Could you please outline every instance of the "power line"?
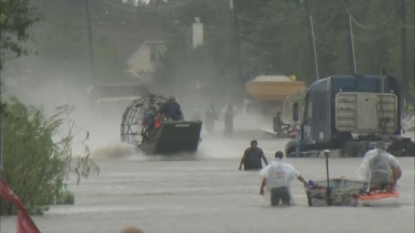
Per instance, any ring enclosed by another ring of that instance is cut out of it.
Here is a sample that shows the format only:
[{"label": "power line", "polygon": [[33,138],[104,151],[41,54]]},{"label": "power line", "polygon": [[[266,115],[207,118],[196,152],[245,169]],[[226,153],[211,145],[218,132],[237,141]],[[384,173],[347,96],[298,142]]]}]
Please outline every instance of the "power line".
[{"label": "power line", "polygon": [[122,5],[112,3],[104,0],[103,2],[108,5],[116,8],[128,11],[135,12],[135,9],[130,8],[122,6]]},{"label": "power line", "polygon": [[255,38],[245,37],[241,36],[242,39],[245,40],[253,41],[263,43],[273,43],[283,41],[288,39],[289,38],[296,38],[301,37],[301,33],[299,33],[297,34],[284,37],[279,37],[275,39],[271,40],[267,40]]},{"label": "power line", "polygon": [[[262,43],[273,43],[301,36],[301,32],[293,35],[281,37],[274,39],[267,39],[269,40],[263,39],[255,38],[251,36],[240,36],[241,39],[251,41]],[[115,34],[119,36],[125,37],[136,38],[142,38],[138,36],[128,33],[121,33],[117,31],[114,31],[101,28],[92,25],[91,28],[108,34]],[[393,32],[382,33],[374,36],[368,36],[354,35],[354,39],[355,38],[362,41],[374,41],[380,38],[384,38],[388,34]],[[330,38],[326,38],[315,36],[316,40],[323,43],[330,43],[335,42],[344,37],[347,33],[342,32],[335,36]],[[213,26],[206,26],[205,28],[210,30],[228,33],[229,34],[234,34],[234,31],[229,30],[220,28]],[[415,28],[413,25],[407,25],[407,27]],[[306,29],[307,33],[311,34],[310,30]],[[298,24],[303,22],[297,22]],[[85,25],[87,24],[82,24]]]},{"label": "power line", "polygon": [[284,37],[280,37],[274,40],[268,40],[254,39],[245,37],[241,37],[239,38],[248,43],[250,42],[253,43],[257,42],[262,43],[274,43],[275,45],[275,42],[292,41],[292,39],[301,38],[302,33],[299,33],[297,34]]},{"label": "power line", "polygon": [[361,36],[354,34],[353,38],[359,41],[364,42],[371,42],[379,40],[389,36],[396,35],[396,32],[400,30],[400,28],[395,28],[395,30],[391,30],[391,31],[386,30],[385,33],[371,37],[367,37]]},{"label": "power line", "polygon": [[[240,16],[240,15],[237,17],[248,22],[259,24],[269,25],[274,24],[281,24],[292,18],[297,18],[301,15],[299,14],[292,14],[292,15],[286,18],[272,21],[261,21],[248,18],[244,16]],[[322,27],[326,26],[334,19],[336,15],[340,14],[340,7],[339,5],[336,9],[335,13],[325,14],[326,15],[313,16],[313,19],[320,18],[330,17],[330,19],[324,23],[322,24],[317,23],[313,20],[314,25]],[[305,10],[301,8],[300,11],[304,12],[307,16],[307,17],[311,17],[310,16]],[[356,10],[364,8],[365,7],[358,7],[354,9],[352,10]],[[296,22],[298,23],[302,23],[304,21],[300,20]]]},{"label": "power line", "polygon": [[355,19],[352,14],[347,7],[344,1],[345,0],[340,0],[343,6],[343,7],[347,13],[351,18],[354,24],[355,23],[358,27],[369,30],[377,28],[383,25],[386,21],[382,21],[387,19],[387,18],[390,14],[392,10],[395,11],[398,9],[399,5],[394,8],[393,9],[394,1],[390,1],[392,2],[388,9],[379,19],[372,24],[368,25],[364,25]]},{"label": "power line", "polygon": [[[324,15],[314,16],[313,15],[313,19],[319,18],[323,18],[331,16],[330,17],[330,19],[324,23],[322,24],[315,23],[315,20],[313,20],[313,24],[321,27],[326,26],[333,20],[336,15],[343,13],[343,12],[340,11],[340,6],[337,7],[336,13],[332,13]],[[301,8],[300,7],[300,11],[301,11],[309,18],[310,18],[312,14],[306,11],[305,9]],[[364,6],[362,7],[357,7],[352,10],[359,10],[365,8]]]},{"label": "power line", "polygon": [[260,49],[259,49],[255,46],[254,46],[249,43],[245,42],[245,45],[248,45],[248,47],[255,51],[259,52],[263,54],[279,54],[285,51],[293,49],[298,47],[298,41],[296,41],[292,43],[291,46],[286,46],[281,48],[277,50],[270,50],[264,51]]},{"label": "power line", "polygon": [[391,23],[381,30],[380,33],[370,33],[374,31],[370,30],[361,29],[361,28],[359,29],[363,31],[361,32],[369,32],[369,33],[366,33],[366,36],[357,34],[356,37],[361,39],[363,39],[361,38],[370,40],[378,38],[382,38],[390,33],[394,33],[401,28],[402,23],[400,22],[392,22],[391,20]]},{"label": "power line", "polygon": [[252,23],[259,24],[277,24],[285,22],[289,19],[298,17],[298,15],[294,14],[290,16],[285,18],[273,21],[260,21],[247,18],[240,15],[238,15],[238,18]]},{"label": "power line", "polygon": [[[338,4],[337,7],[335,11],[325,23],[321,24],[316,23],[315,20],[312,21],[315,26],[324,27],[328,25],[335,17],[337,15],[338,15],[340,7],[339,6]],[[307,14],[308,16],[308,13]]]},{"label": "power line", "polygon": [[[345,32],[340,32],[342,33],[337,33],[339,34],[331,38],[323,38],[315,36],[314,35],[315,40],[323,43],[332,43],[337,41],[342,38],[344,38],[345,34],[346,35],[348,34]],[[312,35],[312,33],[307,27],[306,29],[307,33],[310,35]]]},{"label": "power line", "polygon": [[[293,35],[282,37],[278,37],[274,39],[270,39],[266,40],[267,39],[261,39],[255,36],[257,35],[256,33],[254,36],[250,35],[242,35],[238,34],[241,39],[255,42],[264,43],[273,43],[281,41],[287,39],[287,38],[300,37],[302,33],[298,33]],[[231,35],[235,35],[235,31],[227,30],[229,29],[224,29],[213,26],[205,26],[205,28],[210,30],[222,32],[225,32]]]}]

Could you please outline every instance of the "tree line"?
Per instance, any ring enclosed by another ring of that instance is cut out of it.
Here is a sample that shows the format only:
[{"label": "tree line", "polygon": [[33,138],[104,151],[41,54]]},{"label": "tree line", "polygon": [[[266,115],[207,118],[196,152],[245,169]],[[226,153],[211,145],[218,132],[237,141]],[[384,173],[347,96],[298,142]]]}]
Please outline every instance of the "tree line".
[{"label": "tree line", "polygon": [[[402,77],[401,34],[402,26],[407,30],[406,41],[407,61],[406,70],[409,92],[414,94],[414,0],[406,0],[406,23],[402,23],[402,0],[301,0],[296,1],[288,0],[221,0],[211,1],[177,0],[160,1],[154,0],[146,7],[154,9],[164,20],[164,26],[175,35],[169,46],[169,51],[159,65],[158,78],[165,81],[193,83],[195,79],[203,80],[207,88],[229,90],[235,87],[235,93],[239,93],[246,81],[260,74],[293,74],[310,85],[316,79],[338,74],[350,74],[354,72],[350,56],[350,42],[349,37],[353,39],[355,61],[358,74],[380,74],[382,70],[399,79]],[[191,49],[189,31],[195,17],[200,17],[204,27],[204,46],[197,49]],[[310,36],[314,36],[319,77],[316,77],[314,57]],[[348,31],[351,24],[352,36]]]}]

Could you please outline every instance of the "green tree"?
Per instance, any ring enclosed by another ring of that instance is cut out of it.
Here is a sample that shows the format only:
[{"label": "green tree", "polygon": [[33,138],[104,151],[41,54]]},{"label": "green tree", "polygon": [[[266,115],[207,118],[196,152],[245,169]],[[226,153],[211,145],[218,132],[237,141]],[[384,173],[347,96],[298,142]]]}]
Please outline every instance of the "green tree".
[{"label": "green tree", "polygon": [[[42,110],[22,104],[15,98],[4,100],[2,95],[0,107],[2,134],[7,136],[2,138],[3,169],[1,171],[1,176],[22,200],[31,213],[42,213],[49,205],[58,204],[74,204],[74,195],[66,189],[66,180],[71,172],[78,176],[78,183],[81,177],[87,177],[91,174],[98,173],[100,169],[89,158],[89,148],[83,143],[86,155],[73,161],[72,145],[82,130],[76,128],[75,123],[68,118],[72,110],[66,106],[58,108],[55,116],[47,117]],[[0,32],[1,40],[0,47],[1,51],[0,72],[4,67],[4,62],[12,56],[18,57],[29,53],[25,43],[30,39],[29,29],[39,18],[33,8],[29,7],[27,0],[1,0],[0,5]],[[10,203],[1,201],[0,214],[16,214],[15,206]],[[90,134],[86,132],[88,138]],[[79,142],[84,143],[84,139]]]},{"label": "green tree", "polygon": [[[54,18],[49,18],[44,24],[42,29],[35,38],[35,45],[38,51],[38,56],[41,61],[38,65],[37,73],[33,74],[39,78],[50,76],[45,75],[45,70],[50,70],[54,71],[58,70],[63,73],[71,73],[73,77],[80,77],[73,82],[87,84],[91,84],[91,79],[85,79],[84,77],[89,75],[90,65],[90,59],[88,39],[86,27],[84,20],[69,20]],[[113,44],[108,38],[100,36],[94,36],[94,43],[97,81],[103,83],[115,80],[122,76],[126,67],[125,63],[121,61]],[[50,67],[47,69],[44,67]]]},{"label": "green tree", "polygon": [[[242,14],[241,22],[250,21],[255,29],[250,33],[249,26],[245,31],[247,35],[243,38],[244,45],[247,51],[243,56],[254,58],[254,62],[250,64],[252,70],[247,72],[257,75],[262,74],[295,74],[300,77],[307,77],[306,73],[300,73],[297,68],[304,64],[304,60],[310,60],[307,41],[308,35],[307,30],[304,26],[306,22],[299,5],[292,1],[270,1],[260,9],[261,14],[258,19],[248,18],[252,16]],[[311,69],[310,65],[301,67],[305,70]]]},{"label": "green tree", "polygon": [[[183,73],[183,68],[195,62],[195,58],[186,54],[197,52],[184,45],[184,41],[190,42],[190,35],[189,31],[194,17],[199,16],[204,24],[205,28],[205,45],[197,53],[203,53],[196,59],[201,59],[201,63],[207,63],[210,70],[215,70],[216,76],[205,82],[216,83],[217,90],[227,84],[227,90],[238,82],[242,83],[250,77],[262,74],[293,74],[309,84],[314,81],[314,64],[312,60],[311,45],[309,37],[312,32],[308,27],[308,19],[312,17],[320,78],[338,74],[351,74],[353,71],[349,52],[348,33],[348,12],[352,18],[353,35],[357,72],[365,74],[378,74],[385,68],[389,74],[399,78],[401,74],[401,40],[400,35],[401,23],[400,0],[371,0],[367,1],[351,0],[336,1],[326,0],[313,1],[308,0],[309,12],[306,12],[304,2],[285,0],[276,1],[266,0],[251,1],[247,0],[234,0],[234,5],[237,9],[237,19],[239,23],[239,31],[235,30],[233,12],[229,8],[229,0],[215,1],[193,1],[171,0],[165,2],[159,1],[155,3],[164,18],[168,30],[175,34],[180,35],[181,39],[170,42],[174,48],[165,55],[182,59],[174,64],[160,66],[169,77],[179,73]],[[413,51],[414,31],[413,25],[414,19],[414,1],[407,0],[407,19],[408,25],[404,25],[408,31],[408,51]],[[236,44],[237,38],[241,42],[243,75],[242,81],[238,76],[238,56]],[[408,79],[413,81],[414,73],[414,53],[408,52]],[[205,60],[209,58],[212,62]]]},{"label": "green tree", "polygon": [[30,38],[29,30],[32,25],[39,20],[39,16],[35,12],[34,8],[29,6],[28,0],[2,0],[0,3],[0,7],[1,11],[0,14],[0,71],[2,71],[5,60],[10,57],[18,57],[24,54],[28,54],[29,50],[25,47],[24,43]]},{"label": "green tree", "polygon": [[[185,85],[187,90],[194,90],[199,82],[201,88],[195,96],[200,96],[201,92],[206,94],[207,98],[212,91],[217,94],[217,99],[225,96],[223,94],[229,85],[218,85],[218,83],[237,83],[239,78],[236,69],[237,60],[235,56],[232,40],[234,34],[231,27],[231,16],[228,2],[223,1],[170,1],[160,5],[161,16],[165,19],[164,25],[168,31],[172,32],[173,38],[169,44],[167,52],[158,67],[156,73],[156,77],[159,83],[172,91],[172,85],[176,84],[176,90],[183,89]],[[191,32],[191,26],[195,21],[195,17],[199,17],[204,25],[204,45],[196,49],[192,49]],[[224,88],[222,92],[218,90]]]},{"label": "green tree", "polygon": [[[16,98],[6,103],[2,103],[1,110],[2,115],[1,122],[3,134],[8,136],[3,138],[4,142],[2,149],[4,157],[4,168],[1,172],[1,176],[19,197],[31,213],[42,213],[49,205],[60,204],[74,204],[74,194],[67,190],[66,181],[70,173],[78,174],[78,183],[81,177],[87,177],[91,174],[99,174],[99,168],[89,158],[89,149],[84,143],[89,134],[85,131],[77,128],[75,124],[69,117],[72,109],[67,106],[60,107],[52,117],[47,117],[42,110],[22,104]],[[75,154],[72,150],[73,144],[81,142],[85,147],[86,156],[73,161]],[[2,202],[0,209],[0,215],[16,214],[16,208],[12,203]]]}]

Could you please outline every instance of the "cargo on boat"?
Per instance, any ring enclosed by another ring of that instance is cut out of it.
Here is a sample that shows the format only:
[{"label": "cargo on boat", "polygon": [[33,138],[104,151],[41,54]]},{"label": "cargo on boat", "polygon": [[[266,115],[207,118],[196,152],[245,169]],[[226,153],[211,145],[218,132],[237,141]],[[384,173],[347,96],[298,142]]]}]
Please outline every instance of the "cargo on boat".
[{"label": "cargo on boat", "polygon": [[[353,197],[360,195],[365,189],[365,183],[361,181],[357,181],[344,179],[329,179],[329,187],[327,184],[327,181],[315,181],[314,184],[306,188],[306,192],[309,206],[316,206],[339,205],[353,205]],[[327,185],[329,188],[327,191]]]},{"label": "cargo on boat", "polygon": [[315,181],[313,187],[307,187],[306,192],[309,206],[326,206],[330,205],[337,206],[384,206],[397,204],[399,197],[399,192],[396,190],[391,191],[385,190],[377,190],[368,192],[366,183],[362,181],[358,181],[345,179],[331,179],[329,182],[329,192],[327,189],[327,181]]}]

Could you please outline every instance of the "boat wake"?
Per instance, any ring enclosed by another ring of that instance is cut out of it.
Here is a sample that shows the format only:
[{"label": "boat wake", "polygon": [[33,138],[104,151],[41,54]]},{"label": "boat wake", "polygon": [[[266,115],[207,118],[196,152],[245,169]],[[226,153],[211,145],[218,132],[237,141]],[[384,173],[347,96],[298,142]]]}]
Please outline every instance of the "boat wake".
[{"label": "boat wake", "polygon": [[120,143],[113,143],[102,146],[100,146],[96,148],[91,150],[90,155],[91,158],[95,160],[98,159],[124,158],[129,157],[133,155],[139,154],[139,152],[136,148],[135,146],[129,144],[118,142]]}]

